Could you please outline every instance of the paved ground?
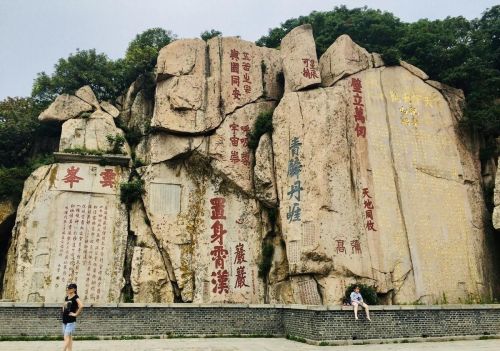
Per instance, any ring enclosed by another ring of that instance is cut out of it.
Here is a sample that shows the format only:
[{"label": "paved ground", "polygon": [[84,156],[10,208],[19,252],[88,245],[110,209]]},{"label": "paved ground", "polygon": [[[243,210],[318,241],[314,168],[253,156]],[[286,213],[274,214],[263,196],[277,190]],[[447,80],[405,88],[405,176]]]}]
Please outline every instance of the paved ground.
[{"label": "paved ground", "polygon": [[[492,340],[414,343],[396,344],[360,345],[346,346],[314,346],[277,338],[219,338],[209,339],[198,338],[196,339],[165,339],[129,340],[75,341],[73,351],[191,351],[311,351],[319,350],[324,351],[409,351],[416,351],[500,351],[500,339]],[[53,351],[62,350],[62,341],[18,341],[16,342],[0,342],[0,351]]]}]

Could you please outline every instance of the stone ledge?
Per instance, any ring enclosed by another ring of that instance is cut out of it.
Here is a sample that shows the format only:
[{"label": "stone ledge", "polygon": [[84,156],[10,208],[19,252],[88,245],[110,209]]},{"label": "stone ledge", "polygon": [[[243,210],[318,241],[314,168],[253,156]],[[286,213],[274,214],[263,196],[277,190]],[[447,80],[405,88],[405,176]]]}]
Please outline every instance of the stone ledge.
[{"label": "stone ledge", "polygon": [[[323,311],[353,311],[353,306],[333,305],[307,305],[293,304],[289,305],[277,304],[227,304],[219,303],[215,304],[203,303],[101,303],[93,302],[85,304],[86,308],[92,307],[97,308],[227,308],[244,309],[248,308],[253,309],[277,309],[300,310]],[[465,304],[452,304],[448,305],[369,305],[370,310],[377,311],[422,310],[472,310],[477,309],[481,310],[496,309],[500,309],[500,304],[477,304],[473,305]],[[45,307],[48,308],[60,307],[62,303],[46,303],[30,302],[26,303],[6,301],[0,301],[0,308],[4,307],[25,308],[27,307],[32,308],[36,307],[41,308]]]},{"label": "stone ledge", "polygon": [[92,303],[88,306],[98,308],[117,308],[118,306],[118,304],[116,303]]},{"label": "stone ledge", "polygon": [[116,165],[128,167],[130,161],[130,157],[122,155],[111,154],[95,155],[83,155],[70,153],[58,152],[54,152],[53,154],[56,162],[63,163],[88,163],[99,164],[105,162],[106,165]]},{"label": "stone ledge", "polygon": [[[425,337],[392,338],[384,339],[381,338],[377,339],[341,340],[326,340],[318,341],[305,338],[304,337],[305,343],[312,345],[318,345],[321,343],[328,343],[329,346],[345,346],[354,345],[377,344],[393,344],[406,343],[437,342],[453,341],[474,340],[481,340],[485,335],[458,335],[456,336],[430,337]],[[496,339],[500,339],[500,334],[487,335],[487,336]]]}]

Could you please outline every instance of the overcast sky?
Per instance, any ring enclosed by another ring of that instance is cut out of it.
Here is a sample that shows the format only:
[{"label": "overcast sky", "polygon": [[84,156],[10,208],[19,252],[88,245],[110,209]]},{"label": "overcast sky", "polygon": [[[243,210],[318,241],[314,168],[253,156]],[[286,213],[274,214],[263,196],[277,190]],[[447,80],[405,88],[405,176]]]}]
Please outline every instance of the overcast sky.
[{"label": "overcast sky", "polygon": [[353,0],[336,1],[322,0],[171,0],[0,0],[0,99],[10,96],[30,96],[33,80],[38,72],[52,73],[54,65],[61,56],[65,58],[78,49],[95,49],[106,54],[113,59],[123,57],[127,44],[139,33],[154,26],[171,30],[181,38],[198,37],[203,30],[217,29],[227,36],[239,35],[246,40],[254,41],[267,33],[269,28],[275,27],[290,18],[306,15],[315,10],[320,11],[332,10],[334,6],[345,4],[350,8],[366,6],[391,12],[407,23],[421,18],[440,19],[450,16],[463,16],[469,19],[479,17],[483,11],[499,3],[498,1],[482,0],[373,0],[369,1]]}]

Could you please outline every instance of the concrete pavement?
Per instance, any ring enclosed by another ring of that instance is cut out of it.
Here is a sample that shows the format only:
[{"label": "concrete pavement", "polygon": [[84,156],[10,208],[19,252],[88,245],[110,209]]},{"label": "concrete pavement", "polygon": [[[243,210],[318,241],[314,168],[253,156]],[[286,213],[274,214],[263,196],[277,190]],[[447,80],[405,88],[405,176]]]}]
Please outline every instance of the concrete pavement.
[{"label": "concrete pavement", "polygon": [[[279,338],[187,338],[185,339],[156,339],[134,340],[108,340],[86,341],[75,341],[73,351],[198,351],[317,351],[403,351],[473,351],[500,351],[500,339],[490,340],[475,340],[444,342],[433,342],[367,345],[333,346],[314,346]],[[62,341],[1,341],[0,346],[0,351],[51,351],[62,350]]]}]

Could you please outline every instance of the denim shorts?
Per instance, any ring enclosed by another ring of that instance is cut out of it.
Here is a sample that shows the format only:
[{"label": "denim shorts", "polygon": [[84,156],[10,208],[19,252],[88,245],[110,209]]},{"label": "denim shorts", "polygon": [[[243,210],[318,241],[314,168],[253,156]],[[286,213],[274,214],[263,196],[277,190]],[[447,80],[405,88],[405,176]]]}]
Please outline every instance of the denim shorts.
[{"label": "denim shorts", "polygon": [[67,336],[68,335],[73,335],[74,332],[76,327],[76,322],[71,322],[73,323],[66,323],[62,325],[62,329],[63,335]]}]

